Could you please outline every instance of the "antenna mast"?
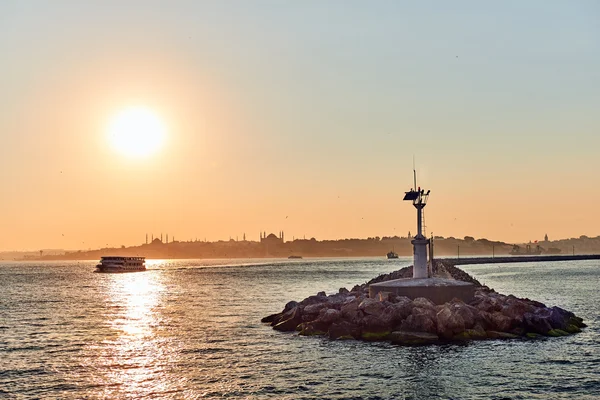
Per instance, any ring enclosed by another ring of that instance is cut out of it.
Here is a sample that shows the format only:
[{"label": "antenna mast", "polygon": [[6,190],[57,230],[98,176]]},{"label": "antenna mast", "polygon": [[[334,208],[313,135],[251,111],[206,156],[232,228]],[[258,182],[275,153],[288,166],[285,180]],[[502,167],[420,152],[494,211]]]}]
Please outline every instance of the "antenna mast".
[{"label": "antenna mast", "polygon": [[413,154],[413,167],[414,183],[414,189],[416,192],[417,188],[416,171],[415,166],[415,158]]}]

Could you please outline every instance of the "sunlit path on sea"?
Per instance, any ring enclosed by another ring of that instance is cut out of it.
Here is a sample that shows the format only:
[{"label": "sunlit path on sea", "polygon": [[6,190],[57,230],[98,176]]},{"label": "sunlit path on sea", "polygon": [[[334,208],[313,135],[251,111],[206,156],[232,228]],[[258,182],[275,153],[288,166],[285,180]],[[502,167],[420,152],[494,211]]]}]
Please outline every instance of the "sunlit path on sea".
[{"label": "sunlit path on sea", "polygon": [[263,316],[279,311],[288,300],[298,300],[322,290],[331,293],[408,265],[408,259],[390,260],[381,259],[309,260],[184,260],[149,261],[147,272],[123,274],[93,274],[94,262],[0,263],[0,397],[15,398],[231,398],[336,399],[359,398],[467,398],[593,398],[600,390],[600,352],[597,284],[600,277],[600,265],[589,261],[505,266],[497,265],[464,266],[472,275],[502,292],[533,298],[573,310],[590,324],[582,334],[561,338],[533,341],[493,341],[455,345],[416,347],[397,347],[387,344],[309,338],[278,332],[259,322]]}]

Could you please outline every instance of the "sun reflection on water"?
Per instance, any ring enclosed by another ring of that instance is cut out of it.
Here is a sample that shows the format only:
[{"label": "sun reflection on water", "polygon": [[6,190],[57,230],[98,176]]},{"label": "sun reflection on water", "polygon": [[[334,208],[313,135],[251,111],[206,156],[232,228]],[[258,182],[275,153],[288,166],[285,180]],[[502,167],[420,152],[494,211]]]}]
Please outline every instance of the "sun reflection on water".
[{"label": "sun reflection on water", "polygon": [[159,274],[148,271],[141,273],[106,275],[104,314],[104,319],[110,335],[96,346],[97,359],[91,361],[96,370],[96,378],[104,388],[106,398],[126,396],[140,397],[153,393],[163,393],[174,391],[170,383],[162,378],[161,370],[174,361],[177,353],[171,348],[168,338],[162,337],[160,333],[160,326],[164,322],[161,310],[161,299],[165,290]]}]

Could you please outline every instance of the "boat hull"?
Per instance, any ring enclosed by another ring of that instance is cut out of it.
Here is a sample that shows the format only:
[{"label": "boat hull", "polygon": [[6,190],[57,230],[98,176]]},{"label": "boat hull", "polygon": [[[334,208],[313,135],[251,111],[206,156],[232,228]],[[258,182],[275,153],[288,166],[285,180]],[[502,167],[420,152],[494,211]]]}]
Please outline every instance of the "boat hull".
[{"label": "boat hull", "polygon": [[125,268],[117,266],[106,266],[98,265],[96,268],[95,272],[100,273],[120,273],[141,272],[146,271],[146,268]]}]

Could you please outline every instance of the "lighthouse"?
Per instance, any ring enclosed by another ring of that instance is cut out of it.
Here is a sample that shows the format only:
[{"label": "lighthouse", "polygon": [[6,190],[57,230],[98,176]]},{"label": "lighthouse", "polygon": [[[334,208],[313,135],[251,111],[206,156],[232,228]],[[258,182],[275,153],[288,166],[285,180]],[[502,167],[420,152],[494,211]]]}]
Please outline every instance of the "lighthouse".
[{"label": "lighthouse", "polygon": [[[403,200],[412,202],[417,211],[417,232],[412,241],[414,249],[413,278],[403,278],[380,282],[369,285],[369,297],[376,298],[381,292],[385,292],[414,299],[421,297],[426,298],[437,304],[443,304],[457,298],[468,304],[474,299],[475,287],[472,283],[435,276],[428,267],[428,257],[427,246],[431,252],[431,240],[425,237],[424,218],[424,209],[427,203],[430,192],[417,187],[416,180],[416,172],[414,172],[414,186],[410,191],[406,192]],[[429,262],[433,263],[432,251]]]},{"label": "lighthouse", "polygon": [[413,269],[413,278],[428,278],[427,257],[427,247],[430,241],[423,235],[423,210],[427,203],[430,192],[430,190],[426,191],[420,187],[416,188],[416,172],[415,175],[415,187],[409,191],[405,192],[404,201],[412,201],[413,205],[417,211],[417,233],[411,242],[413,245],[414,258]]}]

